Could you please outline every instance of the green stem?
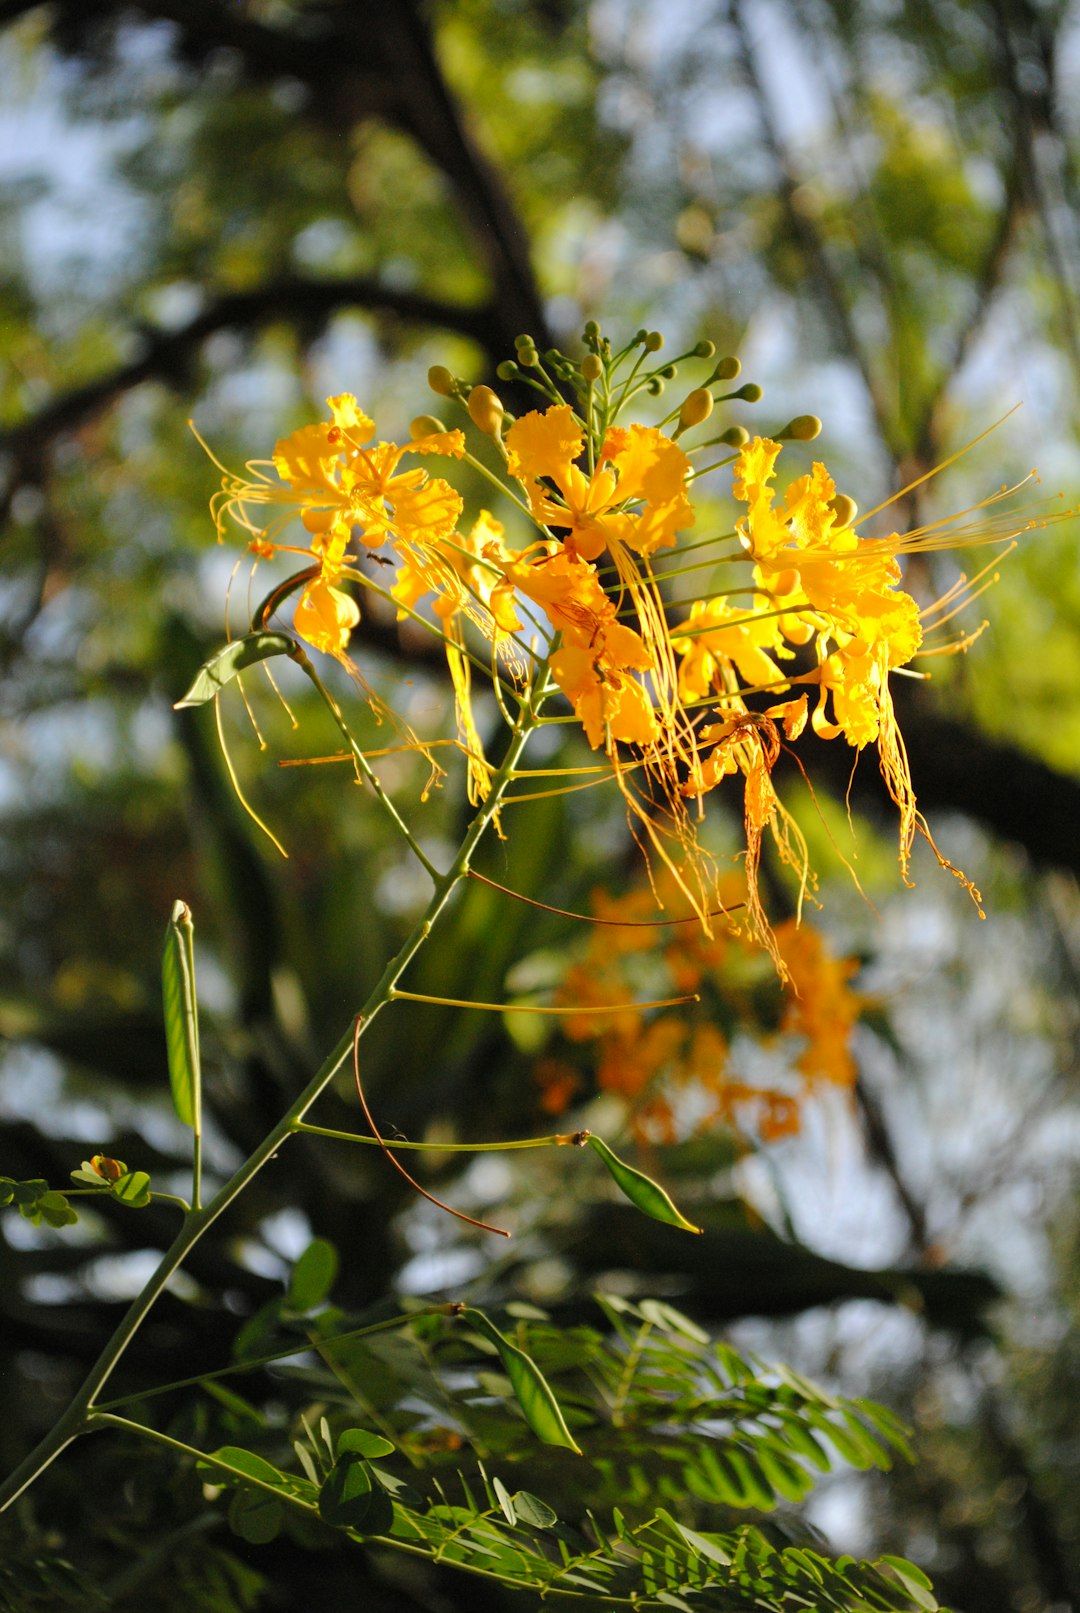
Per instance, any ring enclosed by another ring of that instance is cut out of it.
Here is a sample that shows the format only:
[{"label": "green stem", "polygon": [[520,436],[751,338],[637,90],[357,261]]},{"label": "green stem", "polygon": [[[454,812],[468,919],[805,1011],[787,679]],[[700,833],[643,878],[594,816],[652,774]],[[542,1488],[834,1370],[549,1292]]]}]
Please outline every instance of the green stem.
[{"label": "green stem", "polygon": [[577,1133],[555,1134],[542,1137],[482,1143],[439,1142],[427,1143],[387,1137],[381,1140],[371,1136],[299,1122],[294,1127],[294,1131],[336,1140],[394,1150],[410,1150],[437,1153],[498,1152],[571,1145]]},{"label": "green stem", "polygon": [[264,1491],[283,1503],[309,1513],[317,1513],[317,1505],[292,1494],[288,1490],[264,1481],[233,1466],[228,1462],[150,1427],[112,1413],[91,1413],[87,1420],[87,1431],[103,1425],[119,1427],[125,1431],[139,1435],[214,1468],[249,1487]]},{"label": "green stem", "polygon": [[[142,1292],[135,1298],[72,1401],[52,1429],[0,1487],[0,1512],[6,1509],[73,1440],[103,1418],[93,1414],[94,1402],[146,1317],[196,1243],[294,1133],[297,1125],[353,1053],[355,1017],[361,1020],[361,1034],[392,998],[393,988],[425,941],[459,883],[467,876],[473,853],[497,812],[530,736],[539,722],[538,709],[545,691],[546,667],[542,667],[534,681],[532,698],[524,698],[503,761],[493,777],[491,791],[476,813],[448,871],[441,875],[416,845],[408,828],[372,774],[375,791],[432,877],[435,887],[427,907],[323,1064],[279,1123],[202,1210],[192,1209]],[[320,689],[321,683],[303,652],[300,664]],[[333,710],[335,706],[327,690],[325,697]]]},{"label": "green stem", "polygon": [[118,1407],[154,1398],[180,1389],[199,1386],[231,1376],[248,1373],[304,1353],[328,1353],[339,1345],[403,1326],[423,1316],[452,1314],[455,1308],[452,1302],[425,1307],[323,1339],[297,1341],[289,1347],[225,1367],[100,1403],[94,1413],[114,1410]]}]

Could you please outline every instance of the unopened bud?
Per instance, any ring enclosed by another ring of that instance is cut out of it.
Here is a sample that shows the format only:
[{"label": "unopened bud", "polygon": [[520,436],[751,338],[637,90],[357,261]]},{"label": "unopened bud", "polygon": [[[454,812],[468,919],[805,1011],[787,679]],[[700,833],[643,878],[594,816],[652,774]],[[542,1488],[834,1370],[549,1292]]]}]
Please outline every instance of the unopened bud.
[{"label": "unopened bud", "polygon": [[850,527],[856,519],[858,512],[858,507],[855,501],[849,496],[845,494],[837,494],[828,504],[834,515],[836,527],[841,529]]},{"label": "unopened bud", "polygon": [[646,391],[652,396],[659,396],[663,393],[665,385],[664,381],[658,376],[654,376],[647,382]]},{"label": "unopened bud", "polygon": [[736,378],[741,371],[741,362],[737,357],[727,356],[718,361],[710,380],[715,381],[726,381]]},{"label": "unopened bud", "polygon": [[757,383],[746,383],[731,396],[735,398],[751,403],[759,401],[763,395],[763,389]]},{"label": "unopened bud", "polygon": [[437,365],[429,369],[427,378],[430,389],[439,395],[451,398],[455,393],[456,381],[452,373],[445,366]]},{"label": "unopened bud", "polygon": [[718,440],[737,449],[744,447],[749,440],[749,433],[741,426],[736,425],[726,428]]},{"label": "unopened bud", "polygon": [[536,367],[539,363],[539,353],[534,345],[518,347],[518,358],[520,365],[531,368]]},{"label": "unopened bud", "polygon": [[412,440],[416,441],[430,435],[445,432],[447,428],[438,418],[428,414],[416,417],[410,424],[410,433]]},{"label": "unopened bud", "polygon": [[519,350],[523,348],[535,348],[535,343],[531,335],[526,334],[522,334],[515,338],[515,349]]},{"label": "unopened bud", "polygon": [[692,351],[692,356],[699,359],[709,359],[713,357],[715,353],[715,345],[710,341],[706,339],[702,339],[695,346]]},{"label": "unopened bud", "polygon": [[601,332],[599,324],[594,320],[589,320],[585,325],[583,335],[584,340],[590,343],[599,340]]},{"label": "unopened bud", "polygon": [[703,423],[712,413],[714,402],[712,394],[707,388],[702,387],[691,392],[681,406],[678,419],[678,430],[683,431]]},{"label": "unopened bud", "polygon": [[792,419],[782,432],[778,433],[778,438],[799,441],[811,441],[818,437],[822,429],[822,422],[818,417],[811,415],[802,415]]},{"label": "unopened bud", "polygon": [[510,381],[515,379],[519,376],[521,372],[518,364],[511,360],[502,361],[497,367],[496,374],[499,379],[506,381]]},{"label": "unopened bud", "polygon": [[677,367],[673,364],[669,364],[658,371],[658,374],[666,380],[671,380],[675,378],[677,374]]},{"label": "unopened bud", "polygon": [[650,331],[645,334],[644,345],[646,352],[658,352],[664,347],[664,337],[662,333],[658,331]]},{"label": "unopened bud", "polygon": [[600,379],[603,373],[603,365],[598,355],[589,352],[583,359],[580,366],[583,379],[589,383],[593,383]]},{"label": "unopened bud", "polygon": [[479,430],[492,437],[497,437],[500,433],[504,410],[503,404],[495,392],[487,385],[479,385],[472,388],[468,398],[467,406],[470,417]]},{"label": "unopened bud", "polygon": [[643,345],[646,343],[649,334],[646,329],[642,327],[636,332],[633,343],[634,346]]}]

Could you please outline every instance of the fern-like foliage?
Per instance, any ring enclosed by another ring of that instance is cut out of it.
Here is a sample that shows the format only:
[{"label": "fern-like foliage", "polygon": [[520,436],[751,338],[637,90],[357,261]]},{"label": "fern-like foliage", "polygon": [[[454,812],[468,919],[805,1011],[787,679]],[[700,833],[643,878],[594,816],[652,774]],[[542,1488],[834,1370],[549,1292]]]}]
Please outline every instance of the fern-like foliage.
[{"label": "fern-like foliage", "polygon": [[559,1328],[530,1307],[514,1306],[505,1325],[551,1385],[584,1455],[536,1444],[489,1336],[465,1322],[428,1314],[394,1332],[342,1339],[341,1313],[325,1311],[304,1324],[315,1356],[275,1368],[278,1389],[302,1390],[308,1399],[293,1446],[301,1471],[283,1457],[281,1435],[267,1423],[260,1453],[229,1445],[208,1456],[205,1476],[222,1486],[233,1530],[255,1543],[284,1527],[302,1534],[317,1519],[378,1551],[400,1551],[554,1599],[610,1608],[712,1610],[716,1613],[788,1613],[795,1608],[928,1613],[938,1607],[926,1575],[902,1558],[884,1557],[872,1563],[834,1555],[787,1509],[838,1463],[883,1468],[909,1452],[903,1428],[886,1410],[868,1402],[840,1399],[785,1368],[769,1367],[710,1338],[667,1304],[602,1298],[607,1328]]}]

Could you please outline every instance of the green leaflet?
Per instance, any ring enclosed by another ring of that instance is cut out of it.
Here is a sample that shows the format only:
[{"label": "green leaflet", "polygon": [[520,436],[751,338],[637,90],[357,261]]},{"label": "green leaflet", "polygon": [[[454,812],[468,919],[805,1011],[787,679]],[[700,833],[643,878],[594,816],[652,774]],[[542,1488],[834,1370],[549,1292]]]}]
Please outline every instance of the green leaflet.
[{"label": "green leaflet", "polygon": [[339,1459],[346,1454],[357,1454],[368,1460],[374,1460],[392,1454],[396,1448],[392,1442],[379,1435],[360,1428],[354,1428],[343,1431],[337,1439],[336,1455]]},{"label": "green leaflet", "polygon": [[240,1488],[233,1494],[228,1511],[228,1521],[232,1531],[251,1544],[262,1545],[274,1539],[280,1530],[284,1516],[284,1508],[280,1501],[262,1491]]},{"label": "green leaflet", "polygon": [[591,1133],[587,1140],[589,1145],[602,1160],[617,1185],[632,1204],[648,1216],[692,1233],[701,1233],[703,1229],[689,1222],[676,1207],[666,1191],[649,1177],[621,1161],[601,1138]]},{"label": "green leaflet", "polygon": [[541,1441],[582,1454],[567,1426],[553,1392],[539,1369],[529,1356],[507,1340],[488,1318],[480,1311],[466,1307],[460,1312],[474,1327],[495,1345],[514,1393],[529,1426]]},{"label": "green leaflet", "polygon": [[239,673],[248,667],[276,655],[291,655],[296,647],[293,639],[283,633],[260,631],[230,642],[217,652],[200,668],[187,692],[181,700],[175,703],[174,710],[202,705],[212,699]]},{"label": "green leaflet", "polygon": [[303,1314],[313,1310],[325,1300],[333,1285],[339,1266],[338,1252],[332,1242],[316,1237],[301,1254],[292,1270],[286,1302],[287,1309],[292,1312]]},{"label": "green leaflet", "polygon": [[145,1171],[133,1171],[126,1173],[111,1185],[111,1195],[131,1208],[143,1208],[151,1202],[150,1177]]},{"label": "green leaflet", "polygon": [[162,965],[163,1006],[170,1082],[174,1106],[181,1121],[198,1133],[201,1129],[201,1083],[198,1024],[195,987],[192,913],[185,902],[178,900],[174,903],[166,934]]},{"label": "green leaflet", "polygon": [[319,1492],[318,1507],[322,1521],[333,1527],[350,1529],[369,1534],[384,1534],[392,1527],[394,1519],[393,1503],[390,1497],[373,1476],[367,1462],[358,1454],[347,1452],[337,1460]]}]

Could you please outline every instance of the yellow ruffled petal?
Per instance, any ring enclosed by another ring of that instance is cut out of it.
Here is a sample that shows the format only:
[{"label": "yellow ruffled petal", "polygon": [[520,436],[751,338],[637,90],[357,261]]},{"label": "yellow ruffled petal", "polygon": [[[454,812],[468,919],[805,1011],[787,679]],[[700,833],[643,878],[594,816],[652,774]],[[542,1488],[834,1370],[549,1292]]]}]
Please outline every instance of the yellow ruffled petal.
[{"label": "yellow ruffled petal", "polygon": [[545,411],[532,411],[519,418],[508,430],[505,440],[508,456],[507,467],[510,475],[530,486],[543,476],[551,477],[561,488],[567,480],[570,467],[582,452],[583,436],[570,405],[560,405]]}]

